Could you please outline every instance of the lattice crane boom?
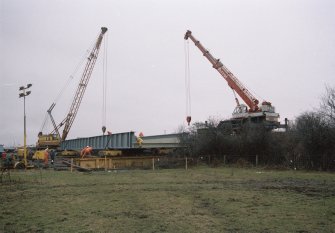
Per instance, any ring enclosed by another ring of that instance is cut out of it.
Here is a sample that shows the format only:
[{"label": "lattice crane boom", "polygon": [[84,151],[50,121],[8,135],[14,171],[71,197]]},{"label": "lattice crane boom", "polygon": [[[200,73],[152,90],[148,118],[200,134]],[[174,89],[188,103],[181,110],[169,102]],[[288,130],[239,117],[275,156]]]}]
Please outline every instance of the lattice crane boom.
[{"label": "lattice crane boom", "polygon": [[90,54],[83,73],[75,95],[69,111],[65,119],[65,124],[62,135],[61,140],[64,141],[67,137],[67,136],[76,116],[80,105],[84,94],[88,83],[98,56],[102,40],[104,35],[108,29],[106,27],[102,27],[100,35],[99,35],[94,47],[90,53]]},{"label": "lattice crane boom", "polygon": [[[40,149],[47,148],[58,148],[61,142],[65,140],[73,123],[76,116],[88,83],[98,56],[103,37],[105,33],[109,30],[105,27],[101,27],[101,32],[98,37],[96,41],[92,50],[91,50],[87,59],[87,62],[82,75],[73,100],[69,111],[65,118],[57,126],[54,119],[52,115],[52,111],[56,104],[57,103],[53,103],[50,107],[47,112],[52,122],[54,128],[52,132],[48,134],[44,134],[41,132],[39,132],[38,137],[38,141],[36,147]],[[60,129],[64,124],[62,135],[60,135]]]}]

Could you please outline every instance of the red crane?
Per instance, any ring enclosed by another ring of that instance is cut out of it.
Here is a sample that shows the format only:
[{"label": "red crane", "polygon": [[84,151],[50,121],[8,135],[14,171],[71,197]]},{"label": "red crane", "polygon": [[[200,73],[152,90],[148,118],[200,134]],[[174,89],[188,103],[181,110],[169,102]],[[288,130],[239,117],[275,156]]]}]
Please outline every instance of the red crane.
[{"label": "red crane", "polygon": [[248,90],[232,73],[228,68],[224,66],[220,60],[213,57],[207,49],[193,36],[191,31],[188,30],[185,35],[183,39],[187,40],[190,38],[203,54],[210,62],[214,68],[218,71],[235,93],[236,92],[243,100],[248,106],[239,103],[238,99],[235,97],[236,102],[237,106],[233,113],[233,118],[237,119],[248,118],[253,118],[258,120],[256,121],[262,121],[264,120],[272,123],[275,125],[279,124],[278,122],[279,114],[274,112],[276,111],[270,102],[264,101],[261,106],[258,106],[259,102]]}]

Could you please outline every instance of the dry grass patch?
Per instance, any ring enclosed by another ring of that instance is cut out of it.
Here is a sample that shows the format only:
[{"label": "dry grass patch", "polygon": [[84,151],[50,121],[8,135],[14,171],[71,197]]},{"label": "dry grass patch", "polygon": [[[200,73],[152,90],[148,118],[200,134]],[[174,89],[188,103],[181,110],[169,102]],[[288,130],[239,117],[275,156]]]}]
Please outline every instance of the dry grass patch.
[{"label": "dry grass patch", "polygon": [[142,171],[94,172],[90,174],[75,172],[56,172],[52,170],[35,170],[11,173],[12,182],[7,182],[0,184],[0,193],[2,200],[0,207],[0,232],[188,232],[332,232],[335,227],[335,175],[328,173],[319,173],[284,171],[267,171],[254,169],[220,168],[195,168],[187,171],[179,169],[151,171]]}]

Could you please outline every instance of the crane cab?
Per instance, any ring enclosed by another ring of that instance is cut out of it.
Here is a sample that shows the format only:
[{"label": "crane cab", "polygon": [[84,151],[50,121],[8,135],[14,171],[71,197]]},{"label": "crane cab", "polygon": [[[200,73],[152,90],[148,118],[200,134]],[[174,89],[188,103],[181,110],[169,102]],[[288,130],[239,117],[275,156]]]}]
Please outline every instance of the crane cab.
[{"label": "crane cab", "polygon": [[243,104],[238,104],[240,105],[236,106],[232,114],[232,117],[235,118],[243,118],[248,117],[248,110],[247,106]]},{"label": "crane cab", "polygon": [[264,101],[261,106],[260,106],[258,111],[252,112],[250,111],[246,105],[242,104],[238,105],[234,110],[232,114],[232,118],[229,120],[225,121],[225,123],[229,123],[228,122],[232,124],[233,128],[238,129],[244,124],[248,122],[251,123],[263,123],[266,127],[270,129],[274,129],[278,128],[280,124],[279,121],[279,114],[275,112],[275,107],[270,104],[272,103]]},{"label": "crane cab", "polygon": [[270,104],[272,103],[265,101],[263,101],[261,106],[260,107],[260,108],[262,112],[266,112],[275,113],[275,107]]},{"label": "crane cab", "polygon": [[55,134],[43,134],[40,132],[38,136],[38,140],[36,146],[38,148],[56,148],[60,146],[61,140],[59,135]]}]

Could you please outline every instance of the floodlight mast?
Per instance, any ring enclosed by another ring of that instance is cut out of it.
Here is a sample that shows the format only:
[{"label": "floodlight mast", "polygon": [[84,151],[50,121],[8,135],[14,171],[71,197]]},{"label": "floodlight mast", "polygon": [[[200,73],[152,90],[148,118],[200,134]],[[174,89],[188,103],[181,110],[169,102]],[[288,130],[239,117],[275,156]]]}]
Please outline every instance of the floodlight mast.
[{"label": "floodlight mast", "polygon": [[19,91],[23,91],[19,93],[19,98],[23,97],[24,101],[24,164],[26,168],[27,166],[27,156],[26,139],[26,112],[25,101],[25,97],[32,93],[30,92],[32,91],[25,91],[28,89],[32,86],[32,84],[28,84],[25,88],[25,86],[21,86],[19,89]]}]

